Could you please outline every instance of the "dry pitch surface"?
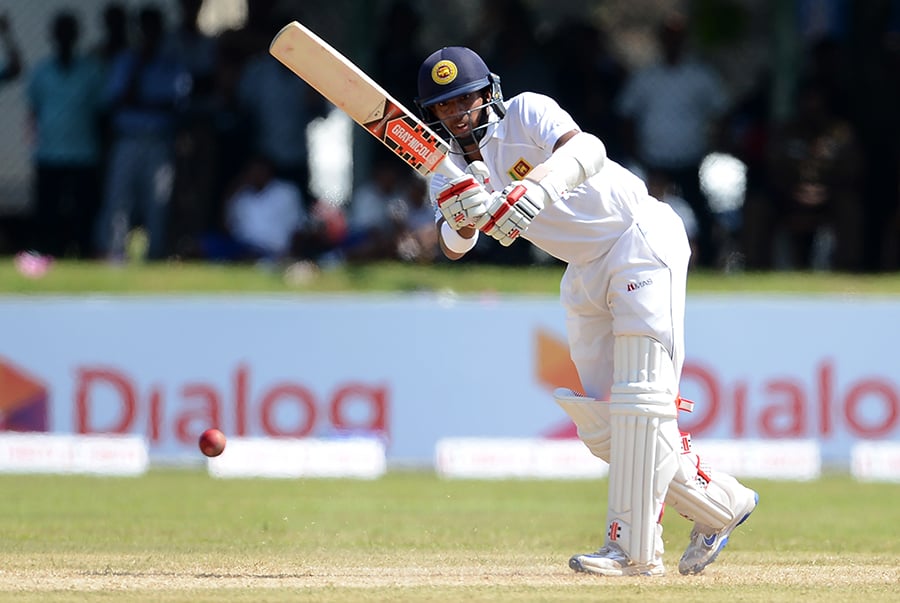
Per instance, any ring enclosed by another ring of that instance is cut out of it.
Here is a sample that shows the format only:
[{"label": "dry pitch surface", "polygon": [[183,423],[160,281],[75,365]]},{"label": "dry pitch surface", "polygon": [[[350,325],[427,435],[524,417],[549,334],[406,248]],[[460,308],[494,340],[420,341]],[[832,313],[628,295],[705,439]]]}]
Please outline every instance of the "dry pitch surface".
[{"label": "dry pitch surface", "polygon": [[673,561],[666,577],[611,579],[572,573],[561,560],[522,554],[469,556],[401,553],[347,559],[326,554],[305,561],[228,559],[202,554],[191,558],[143,558],[88,556],[5,557],[5,569],[0,572],[0,600],[95,601],[190,601],[213,600],[256,601],[324,600],[330,601],[423,600],[518,601],[634,600],[679,601],[691,600],[794,601],[822,599],[852,601],[895,601],[900,587],[900,570],[895,559],[819,555],[794,558],[788,563],[743,553],[725,555],[701,576],[678,576]]}]

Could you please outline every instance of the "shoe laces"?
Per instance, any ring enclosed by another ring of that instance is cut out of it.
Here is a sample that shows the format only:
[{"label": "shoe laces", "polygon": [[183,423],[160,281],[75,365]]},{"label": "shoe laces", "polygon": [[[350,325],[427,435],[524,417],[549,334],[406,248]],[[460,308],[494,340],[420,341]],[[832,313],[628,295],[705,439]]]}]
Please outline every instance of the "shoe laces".
[{"label": "shoe laces", "polygon": [[693,545],[700,546],[707,549],[712,548],[714,544],[709,544],[709,540],[715,538],[717,534],[717,530],[716,529],[696,524],[695,525],[691,533],[691,544]]},{"label": "shoe laces", "polygon": [[610,543],[605,543],[595,554],[595,555],[620,561],[626,563],[630,563],[629,559],[622,549],[618,544]]}]

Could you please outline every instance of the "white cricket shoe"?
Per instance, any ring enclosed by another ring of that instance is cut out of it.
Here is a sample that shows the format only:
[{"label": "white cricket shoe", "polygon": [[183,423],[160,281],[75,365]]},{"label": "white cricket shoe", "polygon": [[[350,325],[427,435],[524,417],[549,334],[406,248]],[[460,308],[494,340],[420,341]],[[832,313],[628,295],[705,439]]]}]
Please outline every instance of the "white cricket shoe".
[{"label": "white cricket shoe", "polygon": [[596,574],[607,576],[661,576],[665,574],[665,569],[662,562],[662,557],[658,553],[650,563],[644,564],[634,564],[617,543],[607,543],[595,553],[576,555],[570,558],[569,563],[570,568],[577,572]]},{"label": "white cricket shoe", "polygon": [[747,519],[757,506],[759,497],[755,491],[747,489],[748,497],[735,515],[734,521],[718,530],[697,524],[693,528],[690,542],[679,562],[679,572],[684,575],[701,573],[709,564],[715,561],[718,555],[728,542],[729,536],[733,530]]}]

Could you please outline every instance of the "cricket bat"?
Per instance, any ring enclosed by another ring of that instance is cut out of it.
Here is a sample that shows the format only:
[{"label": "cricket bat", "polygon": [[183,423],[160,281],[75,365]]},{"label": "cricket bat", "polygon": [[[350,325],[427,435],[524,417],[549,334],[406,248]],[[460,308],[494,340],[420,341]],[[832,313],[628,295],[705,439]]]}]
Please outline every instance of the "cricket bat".
[{"label": "cricket bat", "polygon": [[464,173],[450,161],[445,161],[450,146],[354,64],[326,42],[300,23],[293,21],[281,29],[270,44],[270,54],[367,130],[404,161],[424,176],[439,173],[449,178],[460,177]]}]

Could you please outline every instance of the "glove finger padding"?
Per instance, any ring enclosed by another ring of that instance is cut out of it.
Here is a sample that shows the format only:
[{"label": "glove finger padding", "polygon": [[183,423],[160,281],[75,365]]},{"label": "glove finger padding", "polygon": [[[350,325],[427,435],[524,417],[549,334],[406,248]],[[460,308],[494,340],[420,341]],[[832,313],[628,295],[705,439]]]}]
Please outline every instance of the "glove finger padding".
[{"label": "glove finger padding", "polygon": [[472,175],[468,174],[452,180],[444,188],[439,191],[436,199],[438,207],[447,222],[455,231],[467,226],[472,226],[487,212],[487,203],[491,200],[491,196],[476,180]]},{"label": "glove finger padding", "polygon": [[538,184],[526,180],[509,185],[499,194],[494,197],[486,212],[476,224],[477,228],[500,242],[503,246],[508,246],[526,230],[537,215],[544,208],[544,198],[546,194]]},{"label": "glove finger padding", "polygon": [[498,236],[494,237],[504,246],[508,246],[527,229],[529,223],[522,219],[521,215],[515,212],[507,212],[498,222],[495,231]]}]

